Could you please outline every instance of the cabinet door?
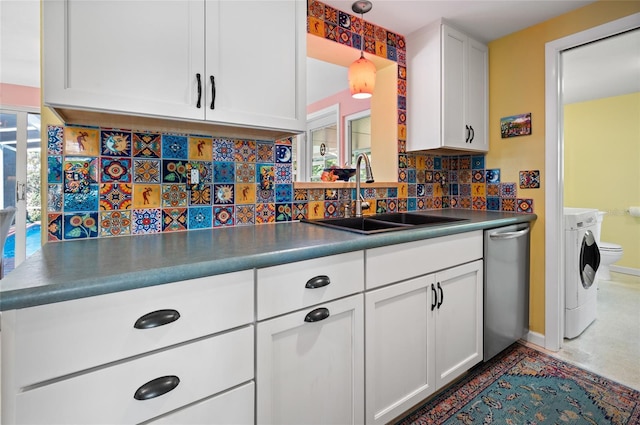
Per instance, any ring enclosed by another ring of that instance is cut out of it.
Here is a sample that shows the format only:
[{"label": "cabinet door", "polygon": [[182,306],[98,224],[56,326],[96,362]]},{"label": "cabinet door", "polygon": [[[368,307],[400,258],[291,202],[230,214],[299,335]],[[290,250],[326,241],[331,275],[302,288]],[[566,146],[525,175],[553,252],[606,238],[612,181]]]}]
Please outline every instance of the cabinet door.
[{"label": "cabinet door", "polygon": [[257,424],[363,424],[364,408],[364,382],[363,295],[356,295],[322,305],[331,314],[323,320],[306,323],[305,318],[312,310],[305,310],[257,323],[257,363],[256,372],[257,394]]},{"label": "cabinet door", "polygon": [[435,282],[434,275],[429,275],[369,292],[365,296],[366,383],[366,424],[385,424],[426,398],[435,391],[435,358],[434,317],[431,306],[436,304],[431,287]]},{"label": "cabinet door", "polygon": [[206,119],[212,121],[304,131],[306,116],[305,111],[306,47],[305,39],[306,27],[306,1],[229,1],[207,0],[206,5]]},{"label": "cabinet door", "polygon": [[483,356],[483,274],[482,259],[474,262],[445,270],[436,274],[436,285],[438,292],[438,304],[435,311],[436,317],[436,387],[440,388],[453,380],[482,360]]},{"label": "cabinet door", "polygon": [[467,57],[466,52],[467,36],[443,24],[442,29],[442,133],[442,143],[444,147],[468,148],[465,118],[465,106],[467,99],[467,84],[466,79]]},{"label": "cabinet door", "polygon": [[487,128],[488,118],[488,48],[484,45],[472,39],[468,39],[468,71],[467,73],[468,91],[466,106],[466,124],[471,128],[471,137],[466,149],[471,149],[481,151],[488,151],[488,132]]},{"label": "cabinet door", "polygon": [[44,60],[44,103],[50,106],[123,112],[148,115],[203,119],[205,110],[196,108],[197,97],[196,74],[204,72],[204,0],[123,1],[48,0],[43,2]]}]

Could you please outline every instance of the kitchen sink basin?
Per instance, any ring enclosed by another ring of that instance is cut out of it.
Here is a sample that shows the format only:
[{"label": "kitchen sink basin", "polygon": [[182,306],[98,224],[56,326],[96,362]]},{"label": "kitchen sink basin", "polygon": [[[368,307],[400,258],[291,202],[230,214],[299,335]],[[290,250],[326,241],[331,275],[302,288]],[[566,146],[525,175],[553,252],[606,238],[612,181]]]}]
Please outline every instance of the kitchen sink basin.
[{"label": "kitchen sink basin", "polygon": [[305,219],[301,220],[307,223],[364,234],[374,234],[384,232],[403,230],[419,227],[444,224],[453,222],[467,220],[465,219],[420,214],[404,213],[386,213],[360,217],[317,219],[313,220]]}]

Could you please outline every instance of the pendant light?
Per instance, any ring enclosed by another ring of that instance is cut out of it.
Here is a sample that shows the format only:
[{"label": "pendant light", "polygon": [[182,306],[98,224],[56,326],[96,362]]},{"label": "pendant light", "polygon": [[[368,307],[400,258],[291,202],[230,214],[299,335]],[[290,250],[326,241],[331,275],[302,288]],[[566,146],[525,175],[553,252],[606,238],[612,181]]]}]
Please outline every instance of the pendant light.
[{"label": "pendant light", "polygon": [[364,57],[363,48],[365,43],[364,36],[364,22],[363,15],[372,9],[372,2],[364,0],[354,2],[352,6],[353,12],[361,14],[362,20],[361,53],[360,58],[351,64],[348,71],[349,86],[352,97],[356,99],[363,99],[370,98],[373,93],[375,85],[376,69],[375,64]]}]

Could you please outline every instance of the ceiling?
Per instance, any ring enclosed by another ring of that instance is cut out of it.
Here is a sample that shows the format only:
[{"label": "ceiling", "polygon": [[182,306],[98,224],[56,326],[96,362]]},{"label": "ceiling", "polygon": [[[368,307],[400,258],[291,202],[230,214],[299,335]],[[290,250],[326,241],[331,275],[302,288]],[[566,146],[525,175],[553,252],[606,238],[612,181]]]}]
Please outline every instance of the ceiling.
[{"label": "ceiling", "polygon": [[[365,19],[389,30],[406,36],[415,30],[441,17],[445,18],[453,25],[482,41],[488,42],[594,2],[594,0],[555,0],[551,1],[535,0],[373,0],[373,9],[365,15]],[[40,87],[40,0],[0,0],[0,82],[35,87]],[[640,43],[636,37],[627,39],[624,43],[612,43],[592,51],[585,48],[584,53],[574,55],[576,63],[575,71],[590,70],[574,80],[574,76],[565,79],[565,87],[583,94],[606,91],[608,86],[615,85],[614,93],[619,93],[625,84],[638,92],[640,65]],[[352,1],[334,0],[324,0],[326,4],[351,13]]]}]

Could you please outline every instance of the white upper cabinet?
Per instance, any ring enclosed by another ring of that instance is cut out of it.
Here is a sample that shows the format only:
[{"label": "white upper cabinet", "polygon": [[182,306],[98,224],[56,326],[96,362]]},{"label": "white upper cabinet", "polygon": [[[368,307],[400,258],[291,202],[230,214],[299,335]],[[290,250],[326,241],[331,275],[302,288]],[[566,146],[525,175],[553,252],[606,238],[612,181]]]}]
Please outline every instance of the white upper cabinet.
[{"label": "white upper cabinet", "polygon": [[488,47],[439,21],[418,30],[407,37],[407,82],[408,90],[407,103],[407,151],[415,151],[443,148],[476,152],[488,152]]},{"label": "white upper cabinet", "polygon": [[274,1],[233,1],[201,0],[125,1],[48,0],[44,3],[44,103],[59,110],[80,110],[169,119],[205,122],[244,127],[286,130],[296,132],[304,130],[305,107],[306,2],[292,0]]}]

